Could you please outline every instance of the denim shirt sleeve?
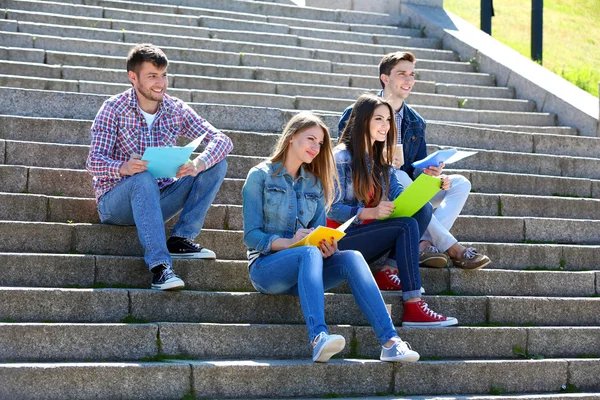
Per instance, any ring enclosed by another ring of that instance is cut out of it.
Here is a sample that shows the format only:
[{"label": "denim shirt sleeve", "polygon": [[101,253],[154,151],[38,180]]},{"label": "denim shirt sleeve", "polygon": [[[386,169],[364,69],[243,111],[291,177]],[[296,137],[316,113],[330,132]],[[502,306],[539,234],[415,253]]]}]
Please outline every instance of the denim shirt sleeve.
[{"label": "denim shirt sleeve", "polygon": [[281,236],[264,233],[263,210],[264,203],[263,192],[265,181],[265,172],[258,169],[252,168],[249,173],[242,189],[243,203],[244,244],[250,249],[255,249],[263,254],[269,254],[271,251],[271,243]]},{"label": "denim shirt sleeve", "polygon": [[400,182],[395,173],[393,167],[391,167],[389,171],[390,181],[390,189],[388,198],[391,201],[395,200],[404,190],[403,186]]},{"label": "denim shirt sleeve", "polygon": [[344,111],[339,121],[338,126],[338,138],[340,137],[342,133],[345,128],[353,107],[353,105],[348,107],[344,110]]},{"label": "denim shirt sleeve", "polygon": [[[343,223],[354,216],[359,214],[363,209],[365,207],[358,205],[351,205],[346,202],[345,195],[349,189],[347,183],[348,179],[352,179],[351,175],[352,171],[348,163],[341,161],[336,156],[336,166],[340,184],[335,189],[335,197],[327,216],[331,219],[339,223]],[[353,224],[358,224],[361,222],[356,218]]]}]

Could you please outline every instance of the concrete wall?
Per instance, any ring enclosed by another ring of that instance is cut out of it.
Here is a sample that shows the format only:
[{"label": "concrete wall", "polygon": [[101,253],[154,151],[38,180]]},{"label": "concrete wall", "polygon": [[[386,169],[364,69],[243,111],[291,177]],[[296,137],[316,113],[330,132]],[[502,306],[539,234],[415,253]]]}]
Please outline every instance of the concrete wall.
[{"label": "concrete wall", "polygon": [[441,8],[402,3],[402,14],[409,17],[412,24],[418,26],[426,26],[425,32],[427,36],[442,38],[443,48],[453,50],[460,54],[463,60],[469,60],[477,64],[480,71],[496,75],[497,86],[509,86],[514,87],[518,98],[533,100],[537,103],[539,111],[558,114],[558,124],[576,127],[583,136],[600,136],[598,99],[505,45],[496,40],[460,18]]}]

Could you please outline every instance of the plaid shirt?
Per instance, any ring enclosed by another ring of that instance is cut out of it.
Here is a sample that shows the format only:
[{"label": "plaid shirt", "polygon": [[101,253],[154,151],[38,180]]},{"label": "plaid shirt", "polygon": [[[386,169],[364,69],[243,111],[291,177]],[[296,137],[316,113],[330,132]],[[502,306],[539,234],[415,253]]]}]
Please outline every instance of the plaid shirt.
[{"label": "plaid shirt", "polygon": [[[208,132],[202,143],[207,147],[198,157],[203,161],[207,169],[225,158],[232,149],[231,140],[198,115],[191,107],[179,99],[165,95],[159,106],[151,133],[139,108],[137,97],[133,88],[112,97],[105,102],[99,111],[91,128],[92,140],[86,168],[93,177],[93,185],[97,200],[127,177],[120,174],[119,170],[122,164],[134,153],[142,155],[147,147],[174,146],[178,136],[184,136],[192,140]],[[174,178],[158,178],[157,182],[160,190],[174,182]]]}]

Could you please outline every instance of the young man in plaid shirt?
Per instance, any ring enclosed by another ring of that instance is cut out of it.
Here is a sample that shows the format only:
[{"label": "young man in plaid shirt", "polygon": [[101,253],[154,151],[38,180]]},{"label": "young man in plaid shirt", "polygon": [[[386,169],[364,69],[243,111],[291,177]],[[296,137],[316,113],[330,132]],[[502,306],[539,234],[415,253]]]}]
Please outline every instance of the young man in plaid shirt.
[{"label": "young man in plaid shirt", "polygon": [[[223,181],[227,168],[225,158],[232,148],[231,140],[198,115],[184,102],[166,94],[168,84],[167,75],[168,59],[161,49],[149,44],[140,44],[131,50],[127,59],[127,72],[132,88],[107,100],[100,109],[91,128],[92,140],[86,167],[92,177],[101,222],[116,225],[135,225],[145,254],[144,259],[153,275],[152,288],[164,290],[182,288],[185,283],[172,271],[172,258],[216,259],[215,253],[192,242],[201,231],[206,213]],[[147,170],[147,161],[142,161],[141,156],[147,147],[174,146],[179,135],[194,140],[204,134],[205,149],[195,160],[180,167],[175,178],[154,178]],[[166,239],[164,223],[181,211],[181,215],[173,229],[170,239]]]}]

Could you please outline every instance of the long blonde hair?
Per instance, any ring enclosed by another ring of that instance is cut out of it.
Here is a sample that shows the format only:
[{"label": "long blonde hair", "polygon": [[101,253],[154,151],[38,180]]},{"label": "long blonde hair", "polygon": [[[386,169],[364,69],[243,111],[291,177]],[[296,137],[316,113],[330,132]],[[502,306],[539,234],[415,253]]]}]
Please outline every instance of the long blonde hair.
[{"label": "long blonde hair", "polygon": [[[372,94],[366,94],[359,97],[353,108],[347,124],[339,139],[339,144],[344,146],[350,153],[352,157],[353,185],[356,198],[367,204],[372,197],[373,205],[378,205],[382,198],[387,197],[389,189],[389,164],[387,160],[392,160],[397,133],[394,116],[394,111],[388,102]],[[370,134],[370,123],[376,108],[381,105],[387,106],[391,114],[390,127],[385,142],[372,142]],[[384,192],[381,181],[386,182]],[[368,162],[366,155],[369,154]]]},{"label": "long blonde hair", "polygon": [[340,185],[335,164],[335,160],[333,155],[329,130],[323,121],[317,116],[310,112],[301,112],[290,119],[283,131],[272,155],[270,161],[285,164],[290,141],[293,136],[311,127],[317,126],[322,129],[324,134],[323,143],[318,154],[310,164],[303,163],[305,168],[321,181],[324,193],[326,209],[328,209],[332,203],[334,198],[336,185]]}]

